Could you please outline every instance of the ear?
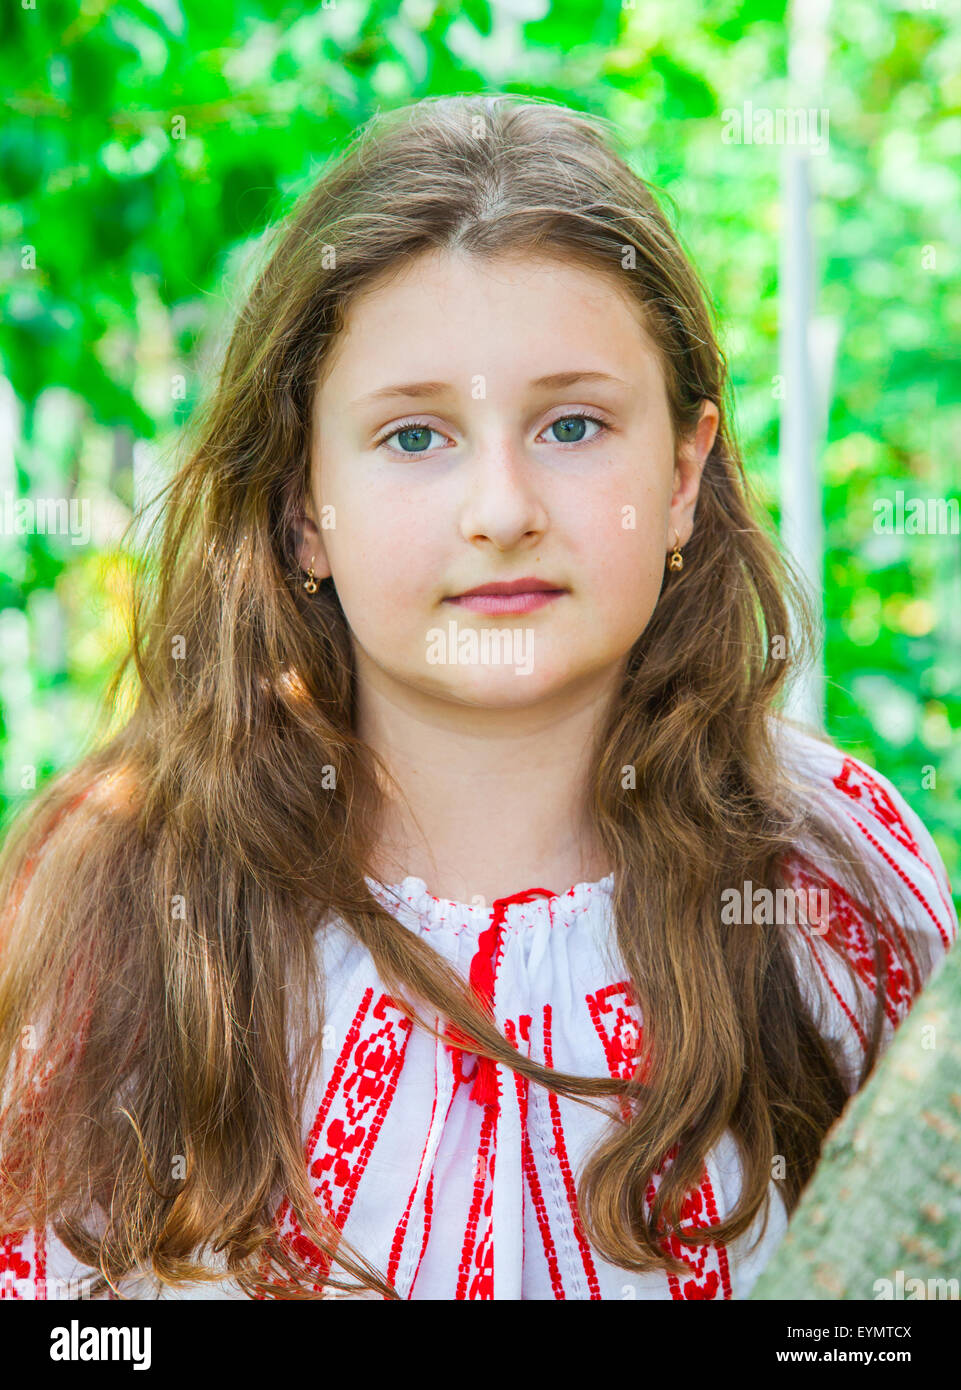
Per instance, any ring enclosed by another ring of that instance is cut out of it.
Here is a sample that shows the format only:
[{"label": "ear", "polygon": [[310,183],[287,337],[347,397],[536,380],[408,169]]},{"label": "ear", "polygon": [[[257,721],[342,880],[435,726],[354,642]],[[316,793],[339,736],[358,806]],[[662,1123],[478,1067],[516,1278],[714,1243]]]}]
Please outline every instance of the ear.
[{"label": "ear", "polygon": [[701,404],[701,411],[697,425],[688,437],[677,446],[673,490],[668,518],[668,531],[664,546],[669,553],[674,547],[676,531],[682,546],[689,540],[693,529],[695,511],[704,464],[715,440],[720,418],[718,409],[714,402],[705,399]]},{"label": "ear", "polygon": [[297,557],[297,561],[305,576],[312,567],[315,579],[319,580],[330,576],[331,570],[322,537],[323,533],[313,518],[310,503],[300,509],[294,524],[294,550]]}]

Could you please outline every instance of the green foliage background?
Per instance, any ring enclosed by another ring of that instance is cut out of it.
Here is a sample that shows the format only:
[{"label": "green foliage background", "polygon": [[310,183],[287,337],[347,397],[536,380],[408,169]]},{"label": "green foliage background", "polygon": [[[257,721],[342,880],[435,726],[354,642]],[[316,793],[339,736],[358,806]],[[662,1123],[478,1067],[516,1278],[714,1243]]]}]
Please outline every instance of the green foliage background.
[{"label": "green foliage background", "polygon": [[[788,106],[786,13],[778,0],[558,0],[319,4],[312,12],[266,0],[161,0],[121,4],[25,0],[0,9],[0,68],[8,96],[0,142],[0,367],[0,494],[90,498],[93,536],[80,547],[69,536],[0,532],[0,808],[7,814],[87,747],[106,677],[125,645],[125,569],[115,544],[143,490],[157,482],[207,378],[260,234],[313,181],[368,115],[430,94],[498,90],[543,95],[614,119],[629,138],[637,171],[654,183],[715,304],[736,388],[738,438],[773,516],[778,518],[778,285],[783,147],[722,141],[726,109]],[[954,535],[877,535],[874,504],[902,489],[906,496],[958,497],[961,192],[961,25],[956,4],[895,6],[882,0],[846,0],[832,11],[820,107],[830,112],[830,148],[813,160],[819,312],[839,321],[840,339],[822,457],[828,732],[890,777],[932,830],[957,891],[961,885],[961,541]]]}]

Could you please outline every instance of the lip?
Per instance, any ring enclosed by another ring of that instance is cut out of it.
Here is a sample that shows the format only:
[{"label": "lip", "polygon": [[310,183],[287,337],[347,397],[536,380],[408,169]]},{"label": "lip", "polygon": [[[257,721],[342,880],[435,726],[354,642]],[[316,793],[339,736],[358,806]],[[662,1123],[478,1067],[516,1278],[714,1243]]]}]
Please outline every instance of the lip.
[{"label": "lip", "polygon": [[446,601],[473,611],[490,615],[527,613],[543,607],[566,594],[566,590],[547,581],[531,576],[511,581],[490,583],[448,598]]},{"label": "lip", "polygon": [[492,582],[463,592],[453,597],[463,598],[478,595],[514,595],[523,593],[544,592],[562,592],[562,587],[534,576],[528,576],[510,581]]}]

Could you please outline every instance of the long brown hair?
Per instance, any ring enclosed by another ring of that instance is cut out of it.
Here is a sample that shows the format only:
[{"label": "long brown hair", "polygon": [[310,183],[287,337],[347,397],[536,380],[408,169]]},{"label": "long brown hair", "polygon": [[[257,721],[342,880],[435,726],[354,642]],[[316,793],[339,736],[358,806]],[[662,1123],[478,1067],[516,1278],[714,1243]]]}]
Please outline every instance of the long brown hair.
[{"label": "long brown hair", "polygon": [[[725,404],[729,386],[706,295],[648,187],[630,168],[611,124],[549,102],[503,95],[431,99],[375,118],[280,226],[233,330],[218,381],[186,431],[186,456],[160,495],[159,537],[137,561],[130,649],[113,678],[108,701],[132,678],[137,701],[125,726],[50,783],[9,828],[0,859],[0,1068],[6,1080],[0,1234],[50,1222],[78,1260],[101,1271],[97,1293],[139,1268],[167,1283],[211,1277],[201,1254],[220,1251],[249,1296],[317,1298],[317,1273],[280,1240],[272,1218],[284,1196],[313,1242],[353,1280],[327,1276],[323,1287],[397,1292],[326,1220],[311,1192],[301,1139],[305,1088],[321,1062],[322,992],[314,935],[319,919],[336,912],[369,951],[388,990],[428,1032],[435,1012],[529,1081],[602,1110],[612,1121],[583,1174],[578,1193],[587,1236],[606,1259],[628,1270],[683,1269],[663,1248],[710,1148],[730,1128],[743,1154],[742,1196],[728,1219],[682,1242],[729,1241],[749,1228],[767,1195],[774,1154],[785,1158],[784,1198],[792,1211],[848,1094],[832,1054],[803,1003],[784,934],[767,926],[722,924],[721,893],[733,884],[782,886],[802,838],[858,893],[876,927],[885,911],[855,849],[779,762],[771,728],[785,679],[811,645],[800,593],[751,497]],[[578,259],[631,295],[660,355],[676,441],[692,430],[705,397],[722,411],[681,573],[669,573],[594,751],[591,814],[614,869],[616,940],[643,1016],[642,1055],[633,1079],[587,1078],[550,1070],[519,1054],[478,1007],[459,973],[380,905],[365,882],[376,844],[385,769],[352,730],[353,659],[349,630],[331,579],[305,594],[294,541],[308,490],[312,392],[351,299],[392,268],[437,247],[484,258],[524,251]],[[883,984],[877,989],[862,1080],[874,1062],[882,1025]],[[648,1180],[675,1145],[678,1153],[646,1210]],[[630,1108],[628,1122],[613,1115],[616,1096]]]}]

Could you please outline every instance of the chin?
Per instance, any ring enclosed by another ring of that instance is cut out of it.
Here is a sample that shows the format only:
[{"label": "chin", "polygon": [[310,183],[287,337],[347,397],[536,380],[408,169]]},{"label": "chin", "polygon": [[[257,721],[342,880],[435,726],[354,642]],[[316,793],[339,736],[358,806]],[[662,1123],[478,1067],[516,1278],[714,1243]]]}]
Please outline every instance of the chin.
[{"label": "chin", "polygon": [[500,709],[521,708],[549,698],[563,690],[571,682],[572,676],[570,670],[549,669],[547,663],[540,665],[536,664],[525,674],[525,667],[502,667],[498,669],[475,669],[470,672],[450,672],[444,691],[447,698],[477,707]]}]

